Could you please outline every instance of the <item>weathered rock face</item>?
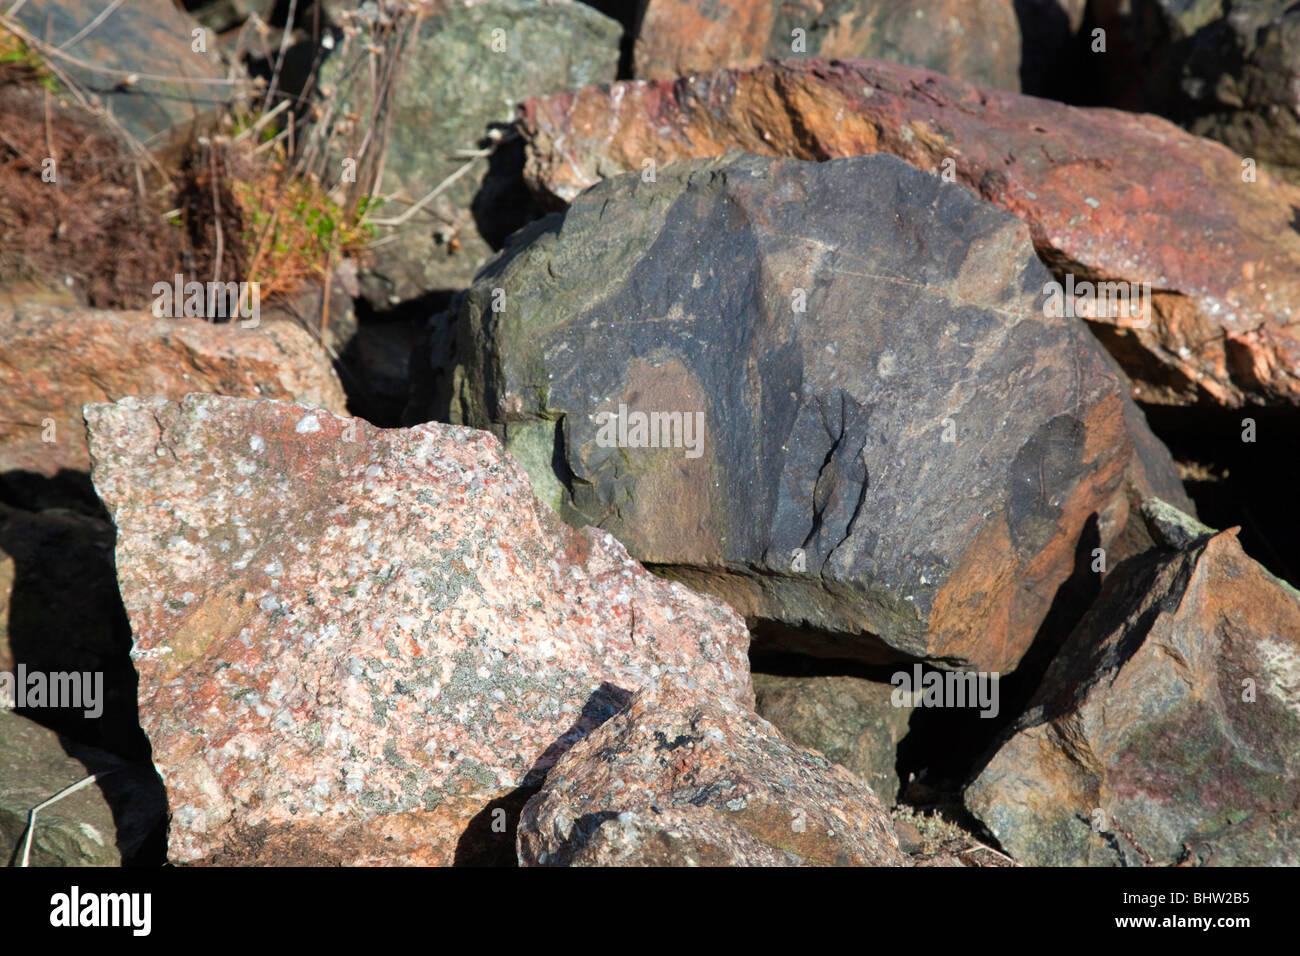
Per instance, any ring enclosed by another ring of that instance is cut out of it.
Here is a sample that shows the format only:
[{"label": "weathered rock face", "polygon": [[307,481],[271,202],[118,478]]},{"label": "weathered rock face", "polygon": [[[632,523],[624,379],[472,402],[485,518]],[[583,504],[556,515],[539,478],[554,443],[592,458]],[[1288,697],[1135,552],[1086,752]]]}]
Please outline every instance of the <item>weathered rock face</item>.
[{"label": "weathered rock face", "polygon": [[818,751],[868,784],[883,801],[893,802],[903,783],[896,771],[897,745],[907,735],[911,706],[894,707],[891,699],[892,685],[845,675],[817,676],[789,676],[754,673],[757,712],[794,743]]},{"label": "weathered rock face", "polygon": [[1134,559],[1114,570],[1099,599],[1054,662],[1019,731],[1009,738],[966,792],[966,803],[1017,860],[1031,864],[1140,865],[1144,864],[1289,865],[1300,863],[1300,839],[1293,824],[1300,804],[1300,596],[1241,553],[1233,531],[1197,536],[1163,533],[1164,550]]},{"label": "weathered rock face", "polygon": [[869,787],[818,753],[790,744],[772,725],[735,702],[667,676],[636,695],[625,710],[575,746],[553,768],[543,789],[525,804],[518,835],[519,861],[525,865],[611,866],[662,865],[673,866],[906,865],[887,814]]},{"label": "weathered rock face", "polygon": [[[119,6],[90,32],[81,32],[104,11],[104,5],[90,0],[54,0],[19,5],[14,15],[20,27],[71,56],[101,68],[95,71],[68,60],[58,60],[56,65],[89,92],[100,98],[124,130],[138,141],[153,148],[171,145],[186,137],[198,123],[228,101],[231,88],[226,82],[227,73],[217,52],[216,36],[210,33],[197,38],[192,31],[203,29],[169,0],[136,0]],[[142,75],[128,86],[122,82],[131,73]],[[80,35],[75,44],[67,42]]]},{"label": "weathered rock face", "polygon": [[871,57],[922,66],[987,86],[1018,90],[1021,38],[1012,0],[805,0],[796,4],[774,0],[726,0],[702,5],[685,0],[647,0],[635,43],[635,76],[648,79],[672,78],[723,67],[753,67],[762,61],[806,55],[826,58]]},{"label": "weathered rock face", "polygon": [[1194,132],[1223,142],[1239,153],[1300,185],[1300,12],[1290,0],[1142,0],[1131,7],[1115,3],[1094,4],[1096,23],[1107,31],[1109,65],[1097,71],[1097,80],[1108,101],[1127,108],[1154,111],[1175,119]]},{"label": "weathered rock face", "polygon": [[1118,319],[1084,299],[1075,304],[1134,380],[1134,396],[1151,403],[1300,406],[1300,235],[1293,222],[1300,190],[1261,173],[1256,182],[1244,182],[1241,157],[1155,117],[1078,108],[976,87],[929,72],[892,64],[852,61],[769,64],[750,71],[723,71],[676,81],[619,83],[525,102],[520,109],[528,147],[526,176],[535,189],[565,202],[600,178],[686,158],[718,156],[731,146],[761,154],[818,160],[886,151],[959,182],[1027,222],[1038,253],[1064,284],[1067,272],[1079,281],[1136,283],[1150,307],[1148,328],[1120,309]]},{"label": "weathered rock face", "polygon": [[28,862],[33,866],[115,866],[134,863],[157,864],[153,844],[160,844],[167,806],[157,775],[148,767],[126,763],[106,753],[72,743],[22,717],[0,708],[0,858],[7,866],[20,862],[30,810],[91,774],[111,772],[38,813]]},{"label": "weathered rock face", "polygon": [[1025,651],[1087,533],[1107,546],[1127,520],[1126,475],[1139,487],[1154,484],[1183,500],[1171,464],[1126,398],[1118,374],[1079,322],[1045,317],[1039,299],[1048,275],[1034,255],[1022,222],[891,157],[866,157],[819,164],[748,157],[675,165],[652,182],[624,176],[583,194],[568,210],[520,233],[510,250],[481,274],[462,302],[456,416],[465,423],[498,429],[545,499],[568,521],[608,529],[640,559],[723,599],[748,616],[837,634],[841,642],[818,653],[877,661],[885,643],[894,652],[1006,672]]},{"label": "weathered rock face", "polygon": [[527,477],[488,434],[446,425],[388,431],[293,404],[193,395],[180,402],[129,399],[86,408],[95,485],[118,526],[117,567],[140,676],[140,715],[171,802],[170,857],[177,862],[447,863],[514,851],[505,813],[521,787],[535,787],[558,754],[616,710],[634,690],[662,672],[687,671],[704,686],[752,705],[744,624],[721,604],[649,575],[606,533],[568,529],[534,499]]},{"label": "weathered rock face", "polygon": [[[468,163],[457,151],[476,151],[491,125],[508,123],[523,92],[554,92],[615,79],[621,29],[615,21],[573,0],[488,0],[471,4],[441,0],[426,6],[398,54],[400,72],[385,110],[377,113],[372,73],[376,68],[364,42],[353,44],[323,65],[322,83],[337,99],[337,120],[357,114],[356,130],[365,132],[373,115],[376,132],[388,130],[380,193],[401,196],[406,202],[389,202],[373,218],[394,221]],[[492,216],[473,206],[489,165],[482,158],[400,225],[379,227],[379,238],[395,237],[374,249],[374,260],[362,286],[366,297],[381,306],[467,285],[504,236],[483,236],[479,223],[501,220],[506,233],[527,220],[518,207],[527,205],[527,195],[498,197]],[[350,156],[359,163],[373,162],[374,149]],[[384,25],[357,23],[377,34]]]},{"label": "weathered rock face", "polygon": [[238,323],[214,324],[192,319],[158,319],[146,314],[29,306],[0,311],[0,472],[19,470],[52,477],[61,469],[85,471],[89,466],[81,406],[131,395],[176,397],[203,391],[251,397],[289,399],[342,412],[347,402],[326,355],[304,330],[286,323],[263,322],[256,328],[244,328]]}]

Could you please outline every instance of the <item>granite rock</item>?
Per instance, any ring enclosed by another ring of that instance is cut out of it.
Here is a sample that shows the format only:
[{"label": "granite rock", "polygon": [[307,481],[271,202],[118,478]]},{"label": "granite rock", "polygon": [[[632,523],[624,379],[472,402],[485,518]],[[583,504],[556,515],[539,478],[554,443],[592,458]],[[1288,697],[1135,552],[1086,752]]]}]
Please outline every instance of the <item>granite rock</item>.
[{"label": "granite rock", "polygon": [[689,672],[701,685],[752,706],[745,627],[725,606],[649,575],[605,532],[569,529],[535,499],[526,476],[490,434],[444,425],[388,430],[290,403],[191,394],[179,402],[131,399],[86,407],[95,486],[117,525],[117,576],[133,631],[133,657],[140,676],[140,716],[171,803],[170,858],[177,863],[433,864],[494,860],[513,854],[513,813],[561,752],[620,707],[631,692],[664,672]]}]

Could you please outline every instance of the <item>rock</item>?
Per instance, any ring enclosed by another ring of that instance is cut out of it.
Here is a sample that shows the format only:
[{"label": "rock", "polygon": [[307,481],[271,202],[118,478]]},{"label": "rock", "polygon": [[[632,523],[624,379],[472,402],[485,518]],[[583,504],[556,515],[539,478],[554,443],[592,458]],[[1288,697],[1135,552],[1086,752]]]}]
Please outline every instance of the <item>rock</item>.
[{"label": "rock", "polygon": [[9,866],[21,862],[30,810],[91,774],[112,772],[38,812],[31,844],[30,866],[115,866],[145,863],[156,865],[166,819],[166,802],[156,774],[146,765],[129,764],[101,751],[76,745],[22,717],[0,708],[0,859]]},{"label": "rock", "polygon": [[907,734],[912,707],[894,707],[891,700],[892,685],[846,675],[816,676],[788,676],[754,673],[757,712],[795,744],[816,750],[855,774],[886,802],[893,802],[904,782],[896,773],[897,745]]},{"label": "rock", "polygon": [[[322,68],[322,85],[336,101],[337,141],[355,140],[338,157],[355,159],[361,176],[374,158],[361,150],[363,137],[377,146],[387,130],[380,194],[401,196],[375,212],[373,219],[396,220],[468,163],[458,150],[477,150],[492,124],[508,124],[523,92],[539,95],[615,79],[621,29],[615,21],[574,0],[488,0],[472,4],[444,1],[428,5],[419,20],[407,26],[413,32],[403,47],[388,50],[399,59],[401,74],[373,131],[367,119],[378,109],[373,91],[373,56],[365,50],[368,42],[383,46],[391,28],[383,21],[355,20],[363,31],[356,41],[342,47]],[[463,288],[508,233],[532,218],[523,186],[486,209],[475,193],[504,187],[484,183],[490,163],[482,158],[400,226],[379,226],[376,248],[362,292],[380,309],[427,294]]]},{"label": "rock", "polygon": [[171,802],[170,859],[174,862],[245,863],[422,864],[513,859],[513,815],[556,758],[625,702],[629,693],[663,672],[688,671],[704,686],[752,705],[745,628],[725,606],[649,575],[607,533],[570,530],[536,501],[525,474],[488,434],[441,424],[389,431],[300,405],[192,394],[179,402],[131,399],[87,407],[93,482],[118,526],[117,576],[133,631],[133,655],[140,678],[140,715]]},{"label": "rock", "polygon": [[1114,4],[1098,5],[1097,24],[1107,31],[1109,64],[1095,68],[1095,79],[1110,104],[1156,112],[1174,119],[1192,132],[1223,142],[1235,151],[1300,186],[1300,11],[1288,0],[1143,0],[1131,10]]},{"label": "rock", "polygon": [[1158,550],[1116,567],[1096,604],[1062,648],[1022,721],[966,791],[966,804],[1016,860],[1031,865],[1296,865],[1300,860],[1300,839],[1293,824],[1300,806],[1300,702],[1300,595],[1243,554],[1232,530],[1200,536],[1177,551]]},{"label": "rock", "polygon": [[[1127,488],[1156,485],[1185,504],[1172,464],[1126,397],[1118,373],[1080,323],[1045,316],[1040,293],[1049,276],[1035,257],[1022,222],[887,155],[813,163],[748,156],[670,165],[651,184],[634,175],[607,181],[522,233],[462,300],[454,421],[497,430],[547,502],[571,524],[603,527],[656,570],[721,597],[748,618],[830,633],[815,653],[881,664],[909,656],[1003,673],[1012,668],[1029,645],[1059,587],[1093,546],[1109,547],[1128,520]],[[657,414],[655,441],[669,447],[648,447],[646,418]]]},{"label": "rock", "polygon": [[1079,108],[991,90],[900,65],[854,61],[768,64],[750,71],[721,71],[678,81],[622,83],[527,101],[520,109],[528,152],[526,176],[535,189],[564,202],[603,177],[687,158],[717,156],[732,146],[762,154],[818,160],[884,151],[949,177],[1026,221],[1039,255],[1064,285],[1067,273],[1079,281],[1136,283],[1150,309],[1148,328],[1133,316],[1110,317],[1081,299],[1076,306],[1134,380],[1134,396],[1149,403],[1299,406],[1300,397],[1300,234],[1292,221],[1300,190],[1261,174],[1256,182],[1243,182],[1241,157],[1155,117]]},{"label": "rock", "polygon": [[[160,150],[178,145],[229,102],[231,87],[227,82],[227,71],[218,55],[216,38],[168,0],[137,0],[117,7],[90,31],[82,32],[103,13],[105,5],[97,0],[53,0],[19,6],[14,16],[19,26],[32,36],[47,42],[82,63],[60,57],[55,65],[89,93],[97,97],[126,133],[151,149]],[[138,78],[128,84],[123,81],[134,73]]]},{"label": "rock", "polygon": [[289,399],[343,412],[346,400],[326,355],[304,330],[286,323],[263,322],[256,328],[243,328],[240,323],[213,324],[193,319],[157,319],[148,314],[30,306],[0,312],[0,473],[18,470],[53,478],[60,470],[87,471],[89,464],[81,406],[129,395],[179,397],[191,392],[205,391],[244,396]]},{"label": "rock", "polygon": [[105,520],[61,508],[29,513],[0,503],[0,552],[11,561],[8,575],[0,565],[0,636],[0,670],[14,675],[20,663],[27,673],[93,675],[91,685],[81,684],[98,698],[89,706],[25,711],[26,715],[65,735],[130,759],[147,760],[150,751],[137,723],[136,674],[129,657],[130,631],[118,591],[113,561],[114,529]]},{"label": "rock", "polygon": [[1009,0],[809,0],[794,4],[777,0],[727,0],[703,5],[685,0],[647,0],[634,46],[635,76],[646,79],[672,78],[723,67],[753,67],[764,60],[806,56],[827,58],[866,57],[884,59],[928,68],[987,86],[1018,90],[1021,38],[1014,4]]},{"label": "rock", "polygon": [[732,699],[720,697],[679,678],[666,677],[635,695],[625,710],[571,749],[552,769],[542,790],[526,803],[519,825],[518,852],[521,865],[612,866],[671,866],[906,865],[885,810],[869,787],[818,753],[789,743],[773,726]]}]

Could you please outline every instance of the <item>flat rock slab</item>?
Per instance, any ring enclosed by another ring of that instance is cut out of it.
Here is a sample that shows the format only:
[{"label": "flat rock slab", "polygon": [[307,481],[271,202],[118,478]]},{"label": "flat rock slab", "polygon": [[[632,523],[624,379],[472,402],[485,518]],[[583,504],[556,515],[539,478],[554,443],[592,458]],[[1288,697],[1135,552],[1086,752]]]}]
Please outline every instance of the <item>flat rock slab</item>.
[{"label": "flat rock slab", "polygon": [[643,5],[634,47],[635,76],[646,79],[672,78],[723,67],[752,67],[767,59],[806,56],[826,58],[870,57],[922,66],[984,85],[1019,91],[1021,32],[1013,0],[808,0],[795,4],[778,0],[724,0],[703,4],[689,0],[647,0]]},{"label": "flat rock slab", "polygon": [[87,408],[95,487],[116,522],[118,580],[133,631],[142,723],[171,801],[170,858],[176,862],[247,863],[440,864],[513,854],[513,813],[562,751],[620,707],[631,692],[663,672],[689,671],[703,686],[752,706],[745,627],[724,605],[647,574],[607,533],[569,529],[536,501],[526,476],[490,434],[440,424],[393,431],[290,403],[191,395],[179,402],[129,399]]},{"label": "flat rock slab", "polygon": [[638,693],[625,710],[571,749],[552,770],[543,789],[526,803],[518,832],[519,861],[524,865],[612,866],[670,866],[909,865],[900,850],[888,815],[869,787],[818,753],[789,743],[773,726],[732,699],[720,698],[677,677],[666,677]]},{"label": "flat rock slab", "polygon": [[669,166],[652,183],[632,174],[605,183],[526,231],[480,276],[461,304],[455,416],[467,424],[498,429],[545,499],[571,524],[593,524],[612,532],[638,559],[723,598],[747,616],[839,635],[829,654],[875,662],[904,654],[1005,673],[1028,647],[1088,531],[1107,547],[1127,521],[1126,485],[1159,487],[1184,502],[1172,464],[1124,393],[1121,376],[1080,322],[1046,317],[1039,301],[1048,274],[1034,255],[1023,222],[888,155],[814,163],[749,156]]},{"label": "flat rock slab", "polygon": [[86,471],[90,466],[81,407],[87,403],[113,401],[128,395],[179,398],[193,391],[299,401],[342,413],[347,401],[327,355],[308,333],[295,325],[275,321],[244,329],[239,323],[214,324],[194,319],[158,319],[147,313],[125,313],[77,308],[26,306],[0,311],[0,473],[16,470],[52,477],[62,469]]},{"label": "flat rock slab", "polygon": [[157,776],[149,767],[127,763],[94,748],[80,746],[27,719],[0,707],[0,866],[20,863],[31,810],[92,774],[104,774],[97,782],[91,783],[37,813],[29,857],[31,866],[113,866],[145,862],[156,865],[157,858],[144,858],[154,843],[161,844],[161,831],[166,819],[166,803]]},{"label": "flat rock slab", "polygon": [[1019,730],[1008,738],[966,792],[965,803],[1019,862],[1035,865],[1300,865],[1300,837],[1295,824],[1300,803],[1300,595],[1244,555],[1232,530],[1188,539],[1179,550],[1164,549],[1120,565],[1106,583],[1097,602],[1053,663]]},{"label": "flat rock slab", "polygon": [[1113,317],[1082,299],[1077,306],[1134,380],[1134,397],[1154,403],[1300,406],[1300,189],[1259,173],[1256,182],[1244,182],[1241,156],[1153,116],[1075,107],[970,85],[929,71],[889,63],[858,61],[769,63],[751,70],[724,70],[671,81],[617,83],[524,102],[520,114],[529,149],[525,175],[536,190],[565,202],[603,177],[687,158],[716,156],[733,147],[760,154],[818,159],[890,152],[922,169],[948,176],[1027,222],[1038,254],[1062,279],[1150,283],[1149,326],[1128,315]]},{"label": "flat rock slab", "polygon": [[[128,135],[154,150],[173,145],[188,136],[197,122],[211,116],[231,99],[226,70],[217,51],[218,40],[169,0],[135,0],[118,6],[92,29],[85,30],[104,12],[106,5],[95,0],[51,0],[21,5],[15,16],[21,27],[73,59],[53,58],[53,64],[102,101]],[[129,86],[123,82],[131,73],[142,75]],[[204,33],[200,44],[194,34],[195,29]]]}]

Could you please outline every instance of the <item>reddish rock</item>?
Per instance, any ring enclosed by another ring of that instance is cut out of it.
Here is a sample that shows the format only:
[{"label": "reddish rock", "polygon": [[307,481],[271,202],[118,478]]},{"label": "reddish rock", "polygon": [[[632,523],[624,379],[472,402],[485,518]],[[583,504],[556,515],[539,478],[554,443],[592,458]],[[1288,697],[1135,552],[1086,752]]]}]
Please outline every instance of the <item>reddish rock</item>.
[{"label": "reddish rock", "polygon": [[1008,738],[965,794],[966,804],[1018,861],[1036,865],[1300,865],[1300,836],[1294,822],[1300,807],[1300,595],[1243,554],[1233,530],[1215,534],[1156,502],[1143,507],[1164,549],[1119,565],[1107,581],[1097,602],[1054,661],[1017,732]]},{"label": "reddish rock", "polygon": [[193,319],[159,319],[149,315],[81,309],[27,306],[14,310],[0,309],[0,471],[21,470],[52,477],[61,469],[87,470],[89,465],[82,414],[83,404],[116,400],[126,395],[180,397],[192,391],[291,400],[344,412],[346,399],[325,353],[304,330],[287,323],[264,322],[252,329],[237,323],[215,324]]},{"label": "reddish rock", "polygon": [[627,709],[574,747],[554,766],[543,789],[525,805],[518,833],[519,861],[525,865],[609,866],[614,865],[735,866],[842,865],[906,866],[888,815],[869,787],[822,755],[787,742],[773,726],[737,703],[677,678],[666,677],[635,695]]},{"label": "reddish rock", "polygon": [[1018,91],[1021,37],[1013,0],[805,0],[797,4],[776,0],[721,0],[706,4],[684,0],[646,0],[634,47],[635,75],[645,79],[671,78],[722,67],[752,67],[765,60],[807,55],[824,58],[873,57],[922,66],[985,85]]},{"label": "reddish rock", "polygon": [[752,706],[745,627],[724,605],[649,575],[608,533],[570,530],[536,500],[526,476],[490,434],[447,425],[387,430],[290,403],[190,394],[181,402],[130,399],[86,408],[95,485],[118,527],[117,566],[140,678],[140,715],[171,804],[170,857],[175,862],[251,863],[440,864],[513,854],[512,813],[561,752],[624,704],[630,692],[665,672],[689,672],[704,687]]},{"label": "reddish rock", "polygon": [[528,144],[526,174],[533,189],[565,202],[602,177],[691,157],[715,156],[734,146],[754,153],[820,160],[885,150],[923,169],[944,173],[1027,222],[1038,254],[1061,279],[1067,271],[1080,280],[1150,283],[1151,318],[1090,316],[1093,326],[1134,380],[1134,395],[1147,402],[1300,405],[1300,235],[1295,226],[1300,190],[1261,173],[1257,182],[1243,182],[1241,159],[1222,145],[1198,138],[1157,117],[1074,107],[974,86],[924,70],[884,62],[786,62],[744,71],[725,70],[672,81],[616,83],[528,101],[519,110]]}]

